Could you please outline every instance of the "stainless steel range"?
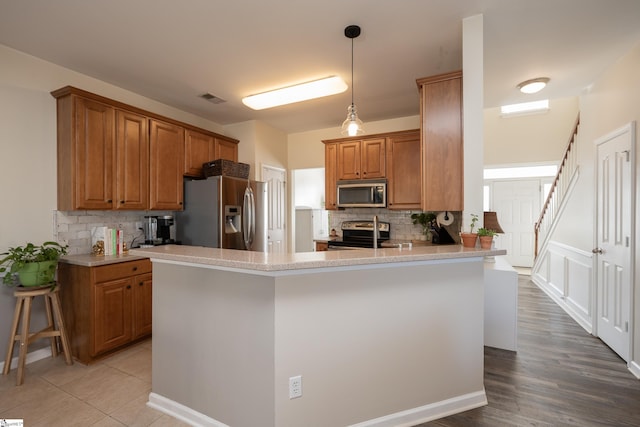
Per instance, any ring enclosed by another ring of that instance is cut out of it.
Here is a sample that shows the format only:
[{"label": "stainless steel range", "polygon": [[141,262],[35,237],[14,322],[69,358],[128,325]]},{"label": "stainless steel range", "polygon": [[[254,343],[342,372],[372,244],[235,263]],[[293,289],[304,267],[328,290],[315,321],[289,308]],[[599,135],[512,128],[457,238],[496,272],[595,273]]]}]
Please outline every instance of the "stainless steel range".
[{"label": "stainless steel range", "polygon": [[[330,250],[355,248],[374,248],[374,221],[368,220],[359,220],[357,221],[344,221],[341,225],[342,235],[342,239],[328,241],[328,246]],[[388,241],[390,237],[390,223],[377,221],[378,234],[377,239],[377,247],[380,248],[383,242]]]}]

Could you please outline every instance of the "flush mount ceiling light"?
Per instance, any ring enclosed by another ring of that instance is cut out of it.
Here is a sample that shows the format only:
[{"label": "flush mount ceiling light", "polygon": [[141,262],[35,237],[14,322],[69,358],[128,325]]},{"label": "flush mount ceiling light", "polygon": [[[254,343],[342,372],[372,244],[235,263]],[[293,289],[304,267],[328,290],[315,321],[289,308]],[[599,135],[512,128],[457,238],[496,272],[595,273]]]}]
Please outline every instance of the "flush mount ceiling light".
[{"label": "flush mount ceiling light", "polygon": [[360,26],[354,25],[350,25],[345,28],[344,33],[346,37],[351,39],[351,79],[352,95],[351,104],[348,108],[348,112],[346,120],[343,122],[341,132],[343,135],[354,136],[364,134],[363,123],[358,117],[356,107],[354,103],[353,64],[354,64],[353,57],[353,40],[359,36],[361,32]]},{"label": "flush mount ceiling light", "polygon": [[546,86],[550,79],[546,77],[541,77],[539,78],[531,79],[523,82],[517,85],[517,87],[522,93],[531,94],[536,93],[543,89]]},{"label": "flush mount ceiling light", "polygon": [[298,102],[328,96],[344,92],[347,88],[346,84],[340,77],[334,76],[277,89],[258,94],[253,95],[243,98],[242,101],[245,105],[255,110],[259,110]]}]

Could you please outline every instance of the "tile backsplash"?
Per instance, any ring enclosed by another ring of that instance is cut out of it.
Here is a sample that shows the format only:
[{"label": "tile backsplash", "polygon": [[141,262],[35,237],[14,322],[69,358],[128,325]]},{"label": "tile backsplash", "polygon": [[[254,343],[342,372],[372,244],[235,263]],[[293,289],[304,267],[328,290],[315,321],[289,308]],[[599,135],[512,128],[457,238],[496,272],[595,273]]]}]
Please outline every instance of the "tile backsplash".
[{"label": "tile backsplash", "polygon": [[131,249],[133,242],[137,244],[144,241],[144,235],[142,230],[137,229],[136,224],[142,222],[145,215],[172,215],[174,212],[155,211],[151,212],[143,211],[54,211],[53,215],[55,238],[60,244],[69,244],[69,254],[86,254],[91,253],[91,231],[93,227],[104,226],[123,230],[126,244]]},{"label": "tile backsplash", "polygon": [[[132,248],[134,241],[137,245],[144,240],[144,235],[142,230],[137,229],[136,223],[141,223],[145,215],[174,215],[172,211],[121,211],[53,211],[54,221],[55,238],[58,242],[69,245],[69,254],[86,254],[91,253],[91,231],[93,227],[104,226],[123,230],[127,247]],[[360,208],[348,208],[343,210],[329,211],[329,230],[333,228],[341,235],[341,222],[352,220],[372,220],[373,215],[378,215],[379,221],[390,222],[390,238],[394,240],[425,240],[426,236],[422,232],[422,226],[412,224],[411,214],[418,211],[399,211],[384,209]],[[460,222],[461,212],[452,212],[455,219],[452,225],[445,227],[455,240],[459,241]]]},{"label": "tile backsplash", "polygon": [[[422,211],[400,211],[384,209],[360,208],[347,208],[343,210],[329,211],[329,219],[330,229],[335,229],[339,236],[341,233],[341,224],[343,221],[364,220],[372,220],[374,215],[378,216],[379,221],[390,222],[390,238],[393,240],[403,240],[407,241],[416,240],[425,240],[426,236],[422,232],[422,226],[418,224],[414,225],[411,218],[411,213],[418,213]],[[454,217],[454,222],[449,226],[445,227],[454,240],[458,241],[461,222],[461,212],[450,212]]]}]

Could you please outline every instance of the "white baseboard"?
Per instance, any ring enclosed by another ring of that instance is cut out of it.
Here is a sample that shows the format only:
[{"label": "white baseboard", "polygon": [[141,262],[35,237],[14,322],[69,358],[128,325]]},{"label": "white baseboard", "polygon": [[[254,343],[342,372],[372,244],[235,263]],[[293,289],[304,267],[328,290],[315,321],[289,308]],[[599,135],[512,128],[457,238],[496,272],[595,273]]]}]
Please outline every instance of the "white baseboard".
[{"label": "white baseboard", "polygon": [[229,427],[228,425],[218,421],[183,405],[158,394],[151,392],[149,395],[149,401],[147,402],[147,406],[162,412],[188,424],[195,426],[218,427]]},{"label": "white baseboard", "polygon": [[[25,362],[27,365],[36,361],[52,356],[51,350],[50,346],[45,348],[42,348],[29,353],[27,353],[26,361]],[[15,370],[18,365],[18,356],[12,358],[11,365]],[[5,362],[3,360],[0,364],[0,369],[4,369]]]},{"label": "white baseboard", "polygon": [[640,365],[634,361],[630,361],[632,362],[629,362],[628,367],[629,371],[638,379],[640,379]]},{"label": "white baseboard", "polygon": [[403,411],[353,425],[349,427],[408,427],[438,419],[465,411],[477,408],[488,404],[485,391],[484,389],[480,391],[471,393],[442,401]]},{"label": "white baseboard", "polygon": [[[407,410],[355,424],[349,427],[407,427],[441,418],[472,409],[487,405],[487,400],[485,390],[471,393],[420,407]],[[148,406],[189,424],[196,426],[219,427],[229,427],[229,426],[183,405],[152,392],[149,396]]]}]

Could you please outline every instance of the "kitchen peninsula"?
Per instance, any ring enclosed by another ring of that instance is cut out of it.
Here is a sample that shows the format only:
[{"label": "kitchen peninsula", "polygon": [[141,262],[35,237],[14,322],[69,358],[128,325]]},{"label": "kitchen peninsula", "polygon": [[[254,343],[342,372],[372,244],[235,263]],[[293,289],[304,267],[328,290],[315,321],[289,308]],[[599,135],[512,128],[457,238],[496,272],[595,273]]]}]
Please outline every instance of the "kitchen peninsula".
[{"label": "kitchen peninsula", "polygon": [[[463,249],[460,245],[281,254],[170,245],[130,251],[135,255],[150,257],[154,266],[152,388],[148,405],[197,425],[228,426],[375,426],[412,425],[487,404],[483,383],[483,256],[505,254],[502,250]],[[300,388],[291,386],[299,375]]]}]

